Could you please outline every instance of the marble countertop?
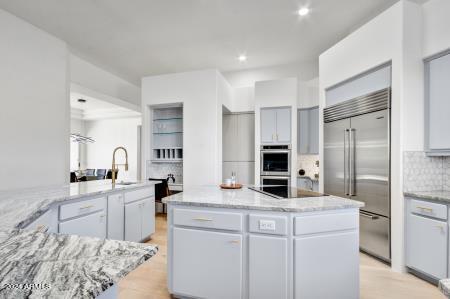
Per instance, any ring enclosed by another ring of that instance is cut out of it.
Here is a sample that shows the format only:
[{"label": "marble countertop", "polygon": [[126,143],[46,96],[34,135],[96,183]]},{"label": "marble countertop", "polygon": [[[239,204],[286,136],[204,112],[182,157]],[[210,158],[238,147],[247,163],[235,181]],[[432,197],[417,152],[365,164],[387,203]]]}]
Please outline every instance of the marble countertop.
[{"label": "marble countertop", "polygon": [[440,201],[444,203],[450,203],[450,191],[441,190],[438,190],[434,191],[412,191],[404,192],[404,195],[407,196],[425,199],[431,200]]},{"label": "marble countertop", "polygon": [[[25,230],[16,230],[10,233],[0,233],[0,298],[94,298],[117,282],[123,277],[154,255],[158,250],[157,246],[123,241],[108,240],[70,235],[49,234],[37,231]],[[28,283],[28,289],[23,287]]]},{"label": "marble countertop", "polygon": [[18,190],[0,191],[0,230],[10,230],[24,227],[36,219],[50,208],[54,204],[61,203],[65,201],[83,198],[84,197],[100,195],[124,190],[135,189],[156,184],[150,181],[141,182],[131,185],[117,185],[113,188],[110,180],[101,180],[97,181],[92,181],[73,183],[69,185],[54,187],[44,187]]},{"label": "marble countertop", "polygon": [[442,293],[448,298],[450,298],[450,279],[446,278],[448,279],[443,279],[439,281],[439,288]]},{"label": "marble countertop", "polygon": [[[110,180],[74,183],[59,187],[51,187],[4,191],[0,192],[0,298],[94,298],[156,253],[158,248],[154,245],[112,240],[108,240],[70,235],[61,235],[21,229],[47,211],[52,205],[89,196],[104,195],[114,192],[136,189],[154,185],[154,182],[141,182],[131,185],[117,185],[113,188]],[[23,289],[24,284],[33,284],[31,290],[29,285],[25,285],[29,289]],[[11,288],[7,286],[21,286],[22,288]]]},{"label": "marble countertop", "polygon": [[223,190],[216,186],[203,186],[201,187],[185,187],[183,192],[164,198],[163,202],[172,204],[205,207],[227,208],[274,211],[285,212],[305,212],[329,210],[359,208],[365,205],[361,202],[334,196],[325,196],[304,198],[276,199],[267,195],[251,190],[246,187],[236,190]]}]

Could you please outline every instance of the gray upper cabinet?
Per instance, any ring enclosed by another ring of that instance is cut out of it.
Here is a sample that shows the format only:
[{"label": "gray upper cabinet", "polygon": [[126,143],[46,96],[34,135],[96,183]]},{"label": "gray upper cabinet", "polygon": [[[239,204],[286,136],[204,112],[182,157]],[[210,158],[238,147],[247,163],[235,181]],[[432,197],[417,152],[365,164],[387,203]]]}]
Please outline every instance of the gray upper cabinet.
[{"label": "gray upper cabinet", "polygon": [[301,109],[298,112],[298,139],[298,150],[299,154],[318,154],[319,150],[319,111],[318,107],[313,107],[315,108]]},{"label": "gray upper cabinet", "polygon": [[291,108],[285,108],[265,108],[261,109],[261,144],[291,144]]},{"label": "gray upper cabinet", "polygon": [[448,54],[428,61],[426,63],[426,84],[425,125],[426,131],[425,138],[426,150],[429,155],[450,155],[450,135],[447,130],[450,126],[450,54]]}]

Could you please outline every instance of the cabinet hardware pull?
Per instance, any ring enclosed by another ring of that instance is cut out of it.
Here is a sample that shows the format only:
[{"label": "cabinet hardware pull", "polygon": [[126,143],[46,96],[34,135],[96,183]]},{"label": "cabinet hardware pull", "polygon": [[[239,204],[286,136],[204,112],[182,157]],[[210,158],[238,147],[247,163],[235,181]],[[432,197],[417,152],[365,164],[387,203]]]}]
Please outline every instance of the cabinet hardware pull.
[{"label": "cabinet hardware pull", "polygon": [[434,211],[432,210],[434,209],[425,207],[418,206],[417,209],[421,209],[419,210],[430,212],[430,213]]},{"label": "cabinet hardware pull", "polygon": [[444,226],[442,225],[436,225],[435,227],[440,229],[443,230],[444,230]]},{"label": "cabinet hardware pull", "polygon": [[278,141],[278,137],[279,138],[277,133],[276,136],[276,141]]},{"label": "cabinet hardware pull", "polygon": [[241,242],[238,240],[232,240],[230,241],[229,242],[229,243],[234,244],[238,244]]},{"label": "cabinet hardware pull", "polygon": [[88,205],[86,206],[81,207],[78,209],[82,210],[87,209],[94,207],[94,205]]},{"label": "cabinet hardware pull", "polygon": [[39,225],[36,227],[36,231],[43,232],[47,230],[47,227],[44,225]]},{"label": "cabinet hardware pull", "polygon": [[193,218],[193,220],[198,221],[213,221],[213,219],[200,217],[196,217],[198,218]]}]

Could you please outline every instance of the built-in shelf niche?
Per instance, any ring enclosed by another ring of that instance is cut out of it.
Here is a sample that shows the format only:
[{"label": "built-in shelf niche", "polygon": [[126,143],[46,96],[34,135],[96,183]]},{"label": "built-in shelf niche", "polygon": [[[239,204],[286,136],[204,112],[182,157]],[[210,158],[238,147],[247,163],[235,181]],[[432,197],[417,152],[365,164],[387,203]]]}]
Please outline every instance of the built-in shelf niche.
[{"label": "built-in shelf niche", "polygon": [[173,163],[182,162],[183,158],[183,111],[182,107],[166,107],[162,108],[153,108],[152,133],[152,162],[166,163]]}]

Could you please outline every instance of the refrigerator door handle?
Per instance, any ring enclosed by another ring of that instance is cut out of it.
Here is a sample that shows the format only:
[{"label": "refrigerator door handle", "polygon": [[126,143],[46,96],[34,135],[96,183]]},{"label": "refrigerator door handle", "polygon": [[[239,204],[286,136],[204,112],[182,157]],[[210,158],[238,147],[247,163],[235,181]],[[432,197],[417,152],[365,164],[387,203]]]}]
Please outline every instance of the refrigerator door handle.
[{"label": "refrigerator door handle", "polygon": [[349,161],[350,159],[349,166],[349,190],[350,196],[356,196],[355,187],[356,182],[355,169],[355,134],[354,134],[356,130],[352,127],[349,131],[349,137],[350,141],[349,150]]},{"label": "refrigerator door handle", "polygon": [[348,196],[350,195],[349,186],[348,173],[350,166],[350,161],[349,152],[350,154],[349,141],[350,137],[349,134],[350,130],[349,129],[345,129],[344,136],[344,193],[347,197]]}]

